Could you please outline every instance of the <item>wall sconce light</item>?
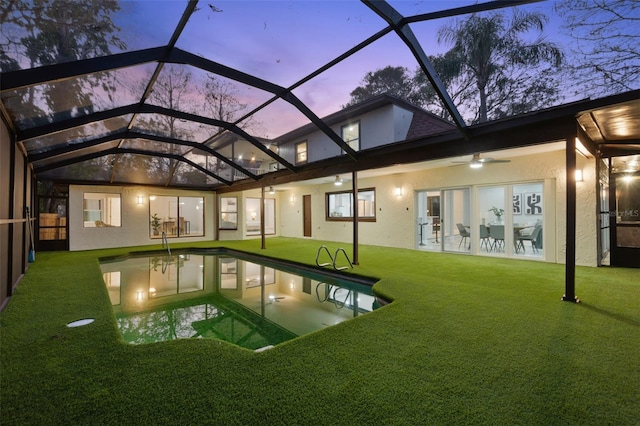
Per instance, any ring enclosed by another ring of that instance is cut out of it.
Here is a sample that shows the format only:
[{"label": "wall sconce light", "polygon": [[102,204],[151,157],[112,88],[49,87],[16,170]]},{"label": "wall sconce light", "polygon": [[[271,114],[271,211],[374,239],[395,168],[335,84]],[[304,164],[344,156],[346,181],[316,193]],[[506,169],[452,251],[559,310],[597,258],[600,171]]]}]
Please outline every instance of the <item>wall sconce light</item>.
[{"label": "wall sconce light", "polygon": [[271,186],[270,185],[268,193],[272,195],[275,194],[275,191],[273,187]]},{"label": "wall sconce light", "polygon": [[342,181],[339,176],[336,176],[336,178],[334,184],[336,186],[340,186],[342,185]]},{"label": "wall sconce light", "polygon": [[142,196],[137,196],[137,204],[140,205],[144,204],[144,197]]},{"label": "wall sconce light", "polygon": [[291,205],[293,205],[295,202],[296,201],[296,197],[293,195],[292,195],[289,200]]},{"label": "wall sconce light", "polygon": [[136,300],[138,301],[142,301],[144,296],[144,292],[142,291],[137,291],[136,294]]},{"label": "wall sconce light", "polygon": [[255,211],[251,211],[250,213],[250,217],[252,221],[255,221],[256,219],[256,213]]},{"label": "wall sconce light", "polygon": [[402,187],[396,187],[394,192],[397,197],[401,197],[402,195]]},{"label": "wall sconce light", "polygon": [[583,180],[583,170],[581,169],[576,169],[575,172],[575,181],[578,182],[582,182]]}]

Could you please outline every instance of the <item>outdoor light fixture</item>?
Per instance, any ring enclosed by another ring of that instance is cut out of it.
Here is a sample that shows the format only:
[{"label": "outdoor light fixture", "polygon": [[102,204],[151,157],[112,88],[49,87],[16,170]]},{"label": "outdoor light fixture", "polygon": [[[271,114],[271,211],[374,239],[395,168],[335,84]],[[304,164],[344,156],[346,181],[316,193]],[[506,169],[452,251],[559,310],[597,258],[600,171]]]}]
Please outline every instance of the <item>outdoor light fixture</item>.
[{"label": "outdoor light fixture", "polygon": [[477,159],[473,159],[469,164],[470,167],[475,169],[483,167],[483,166],[482,162]]},{"label": "outdoor light fixture", "polygon": [[340,186],[342,185],[342,181],[339,176],[336,176],[336,178],[334,184],[336,186]]},{"label": "outdoor light fixture", "polygon": [[269,194],[273,194],[271,195],[275,194],[275,191],[273,187],[271,185],[269,188]]},{"label": "outdoor light fixture", "polygon": [[296,199],[297,198],[293,195],[292,195],[289,200],[292,205],[295,203]]},{"label": "outdoor light fixture", "polygon": [[575,172],[575,181],[578,182],[582,182],[583,180],[583,170],[581,169],[576,169]]},{"label": "outdoor light fixture", "polygon": [[137,204],[140,205],[144,204],[144,197],[142,196],[137,196]]},{"label": "outdoor light fixture", "polygon": [[395,190],[395,194],[397,197],[401,197],[402,195],[402,187],[396,187]]}]

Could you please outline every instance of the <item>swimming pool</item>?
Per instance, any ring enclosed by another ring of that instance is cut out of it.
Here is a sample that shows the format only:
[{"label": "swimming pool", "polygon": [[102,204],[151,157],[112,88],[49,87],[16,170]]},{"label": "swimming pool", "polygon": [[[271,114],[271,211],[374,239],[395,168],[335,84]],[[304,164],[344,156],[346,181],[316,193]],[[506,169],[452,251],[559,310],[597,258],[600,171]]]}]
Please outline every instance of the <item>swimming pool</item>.
[{"label": "swimming pool", "polygon": [[348,278],[334,271],[320,271],[314,268],[227,250],[184,250],[170,255],[166,252],[150,252],[123,257],[99,259],[104,279],[123,339],[128,343],[140,344],[187,338],[209,338],[222,340],[253,350],[264,348],[328,327],[373,310],[379,305],[370,287],[376,280],[358,277]]}]

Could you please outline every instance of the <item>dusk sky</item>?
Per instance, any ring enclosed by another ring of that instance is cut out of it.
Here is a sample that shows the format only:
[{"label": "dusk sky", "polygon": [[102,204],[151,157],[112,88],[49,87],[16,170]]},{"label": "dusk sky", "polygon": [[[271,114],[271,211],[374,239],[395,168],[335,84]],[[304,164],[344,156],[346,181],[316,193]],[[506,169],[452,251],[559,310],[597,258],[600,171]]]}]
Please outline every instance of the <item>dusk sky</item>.
[{"label": "dusk sky", "polygon": [[[177,42],[178,48],[286,88],[290,87],[313,72],[386,27],[386,22],[360,1],[352,0],[329,1],[235,1],[201,0]],[[350,92],[360,85],[365,75],[388,66],[404,66],[412,75],[419,66],[409,49],[395,33],[389,33],[331,68],[294,89],[293,93],[320,118],[340,110],[350,99]],[[120,2],[121,10],[111,17],[120,30],[119,36],[127,45],[127,51],[163,46],[168,43],[187,5],[187,0],[135,0]],[[93,90],[92,98],[96,111],[137,102],[157,64],[151,63],[109,72],[119,86],[115,94]],[[256,136],[274,138],[308,123],[308,119],[293,106],[284,100],[276,100],[255,115],[259,127],[253,127],[250,132]],[[543,34],[545,40],[554,42],[568,55],[572,41],[567,35],[566,25],[554,10],[557,1],[550,0],[519,6],[517,10],[543,12],[549,19]],[[437,43],[437,30],[469,15],[409,24],[427,56],[443,53],[452,46]],[[475,4],[477,1],[444,1],[390,0],[389,4],[405,17]],[[207,73],[197,68],[183,65],[164,66],[160,79],[174,70],[186,70],[199,85],[184,97],[183,111],[203,110],[202,85],[207,79]],[[247,106],[246,113],[272,99],[274,94],[217,76],[233,90],[234,97]],[[559,86],[564,92],[560,104],[589,97],[587,86],[578,86],[570,79],[564,78]],[[514,8],[506,8],[499,11],[510,17]],[[24,56],[19,58],[23,67],[28,67],[29,61]],[[3,32],[10,33],[11,29],[3,28]]]},{"label": "dusk sky", "polygon": [[[200,3],[177,43],[177,47],[282,86],[288,87],[387,26],[386,23],[365,5],[358,1],[210,1]],[[349,93],[358,86],[365,74],[387,66],[406,66],[412,73],[418,66],[410,51],[395,34],[391,33],[293,91],[320,117],[336,112],[349,101]],[[134,1],[122,3],[122,10],[115,19],[130,50],[166,45],[186,5],[186,1]],[[308,119],[284,101],[277,101],[258,114],[266,136],[274,137],[307,123]],[[391,5],[402,14],[411,15],[474,4],[474,1],[390,1]],[[437,43],[437,29],[449,22],[452,18],[430,22],[412,24],[411,28],[420,40],[427,54],[443,53],[448,47]],[[233,82],[241,100],[252,109],[270,98],[271,94]],[[551,11],[552,1],[526,6],[527,10]],[[205,79],[205,72],[189,67],[194,76]]]}]

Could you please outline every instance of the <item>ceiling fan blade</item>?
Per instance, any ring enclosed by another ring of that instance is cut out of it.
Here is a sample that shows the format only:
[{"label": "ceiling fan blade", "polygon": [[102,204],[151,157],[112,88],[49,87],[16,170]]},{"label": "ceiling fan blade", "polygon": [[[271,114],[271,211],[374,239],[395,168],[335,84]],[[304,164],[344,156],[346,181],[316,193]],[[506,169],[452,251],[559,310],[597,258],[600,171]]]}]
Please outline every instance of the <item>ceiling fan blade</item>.
[{"label": "ceiling fan blade", "polygon": [[480,159],[480,162],[485,163],[508,163],[512,160],[504,160],[489,158],[485,158],[487,159]]}]

